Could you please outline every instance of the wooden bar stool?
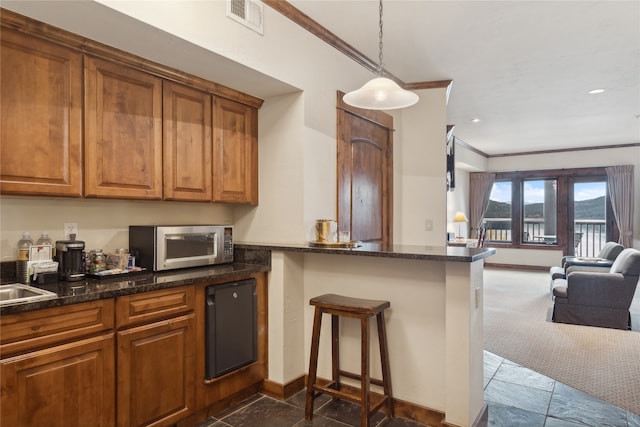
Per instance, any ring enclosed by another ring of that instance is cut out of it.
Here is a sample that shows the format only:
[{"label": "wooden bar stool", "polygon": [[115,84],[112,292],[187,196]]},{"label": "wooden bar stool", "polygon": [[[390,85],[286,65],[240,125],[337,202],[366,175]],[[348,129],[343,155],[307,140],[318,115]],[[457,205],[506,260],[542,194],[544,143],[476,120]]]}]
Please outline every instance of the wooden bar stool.
[{"label": "wooden bar stool", "polygon": [[[370,427],[370,416],[384,405],[387,417],[393,417],[393,409],[388,352],[384,314],[384,310],[390,307],[390,302],[386,301],[353,298],[332,294],[326,294],[311,299],[309,304],[315,306],[315,310],[306,396],[305,415],[305,420],[311,420],[313,413],[313,404],[316,397],[323,393],[361,405],[361,427]],[[359,318],[361,323],[361,374],[357,374],[339,370],[339,316]],[[317,382],[317,365],[322,315],[325,313],[331,314],[332,360],[332,378],[330,382],[326,381]],[[382,381],[370,378],[369,371],[370,367],[369,342],[369,320],[370,316],[376,316],[379,342],[382,372]],[[344,377],[360,380],[361,384],[359,389],[340,383],[340,377]],[[383,390],[383,395],[370,392],[370,384],[381,386]]]}]

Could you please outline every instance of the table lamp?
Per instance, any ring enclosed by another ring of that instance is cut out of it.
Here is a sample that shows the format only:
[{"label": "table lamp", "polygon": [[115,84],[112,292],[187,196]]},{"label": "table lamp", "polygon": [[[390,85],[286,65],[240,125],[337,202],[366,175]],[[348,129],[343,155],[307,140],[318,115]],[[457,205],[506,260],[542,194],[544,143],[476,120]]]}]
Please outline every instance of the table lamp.
[{"label": "table lamp", "polygon": [[456,236],[456,240],[463,240],[463,237],[461,233],[461,223],[465,223],[469,221],[468,220],[464,213],[460,211],[458,211],[455,215],[453,219],[453,223],[458,223],[458,235]]}]

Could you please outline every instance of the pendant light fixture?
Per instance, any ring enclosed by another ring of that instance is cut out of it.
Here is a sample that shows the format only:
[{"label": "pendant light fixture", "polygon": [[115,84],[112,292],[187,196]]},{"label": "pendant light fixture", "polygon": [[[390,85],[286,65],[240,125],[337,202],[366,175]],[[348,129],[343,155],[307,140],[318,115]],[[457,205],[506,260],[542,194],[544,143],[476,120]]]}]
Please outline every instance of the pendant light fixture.
[{"label": "pendant light fixture", "polygon": [[417,94],[403,89],[393,80],[383,77],[383,13],[382,0],[379,0],[379,63],[377,69],[377,77],[364,84],[360,89],[348,93],[343,96],[343,101],[352,106],[365,109],[378,110],[387,110],[404,108],[413,105],[418,102],[419,98]]}]

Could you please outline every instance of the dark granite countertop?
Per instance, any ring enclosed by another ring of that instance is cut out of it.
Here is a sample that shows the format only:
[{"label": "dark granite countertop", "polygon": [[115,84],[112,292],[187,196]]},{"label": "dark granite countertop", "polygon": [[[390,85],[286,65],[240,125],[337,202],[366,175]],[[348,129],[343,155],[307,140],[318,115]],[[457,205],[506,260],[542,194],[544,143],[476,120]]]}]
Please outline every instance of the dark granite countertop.
[{"label": "dark granite countertop", "polygon": [[249,250],[272,250],[298,252],[333,254],[363,256],[439,261],[460,262],[474,262],[488,257],[496,253],[496,248],[474,248],[439,246],[395,245],[389,248],[382,248],[379,244],[362,243],[360,247],[352,248],[318,247],[305,243],[243,243],[235,243],[236,247]]},{"label": "dark granite countertop", "polygon": [[59,294],[57,298],[42,301],[5,306],[0,308],[0,316],[41,309],[116,297],[126,295],[206,282],[218,281],[239,276],[246,276],[256,273],[269,271],[269,265],[235,262],[230,264],[174,270],[166,272],[148,273],[141,272],[100,279],[89,279],[73,282],[63,282],[41,285],[37,287]]},{"label": "dark granite countertop", "polygon": [[235,263],[176,270],[165,272],[136,273],[99,279],[90,279],[74,282],[62,282],[37,286],[59,294],[56,299],[0,307],[0,315],[5,315],[102,299],[199,283],[218,281],[233,277],[249,275],[270,270],[270,252],[274,250],[295,252],[362,256],[456,262],[474,262],[495,254],[496,250],[492,248],[476,248],[429,246],[395,245],[390,248],[382,248],[378,245],[365,243],[356,248],[313,247],[305,243],[236,243],[234,249]]}]

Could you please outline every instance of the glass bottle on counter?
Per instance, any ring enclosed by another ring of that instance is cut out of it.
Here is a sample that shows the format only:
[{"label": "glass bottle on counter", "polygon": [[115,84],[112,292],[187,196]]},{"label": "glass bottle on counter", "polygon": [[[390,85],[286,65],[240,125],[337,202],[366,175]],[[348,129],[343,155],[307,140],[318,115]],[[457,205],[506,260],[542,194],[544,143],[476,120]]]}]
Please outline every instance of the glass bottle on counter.
[{"label": "glass bottle on counter", "polygon": [[33,244],[31,237],[29,232],[24,232],[22,238],[18,242],[17,246],[18,250],[18,258],[16,262],[16,281],[23,284],[28,284],[29,282],[28,270],[27,268],[29,257],[30,248]]},{"label": "glass bottle on counter", "polygon": [[30,247],[34,244],[32,240],[29,232],[24,232],[22,238],[18,242],[18,261],[29,261],[29,256]]},{"label": "glass bottle on counter", "polygon": [[90,253],[90,273],[98,273],[104,271],[106,268],[106,259],[103,250],[92,250]]},{"label": "glass bottle on counter", "polygon": [[53,247],[53,242],[51,238],[49,236],[47,231],[42,231],[40,236],[36,243],[36,245],[52,245]]},{"label": "glass bottle on counter", "polygon": [[50,245],[51,247],[51,255],[52,257],[56,254],[54,254],[55,246],[52,240],[49,236],[47,231],[43,231],[42,230],[41,235],[37,241],[36,240],[36,245]]}]

